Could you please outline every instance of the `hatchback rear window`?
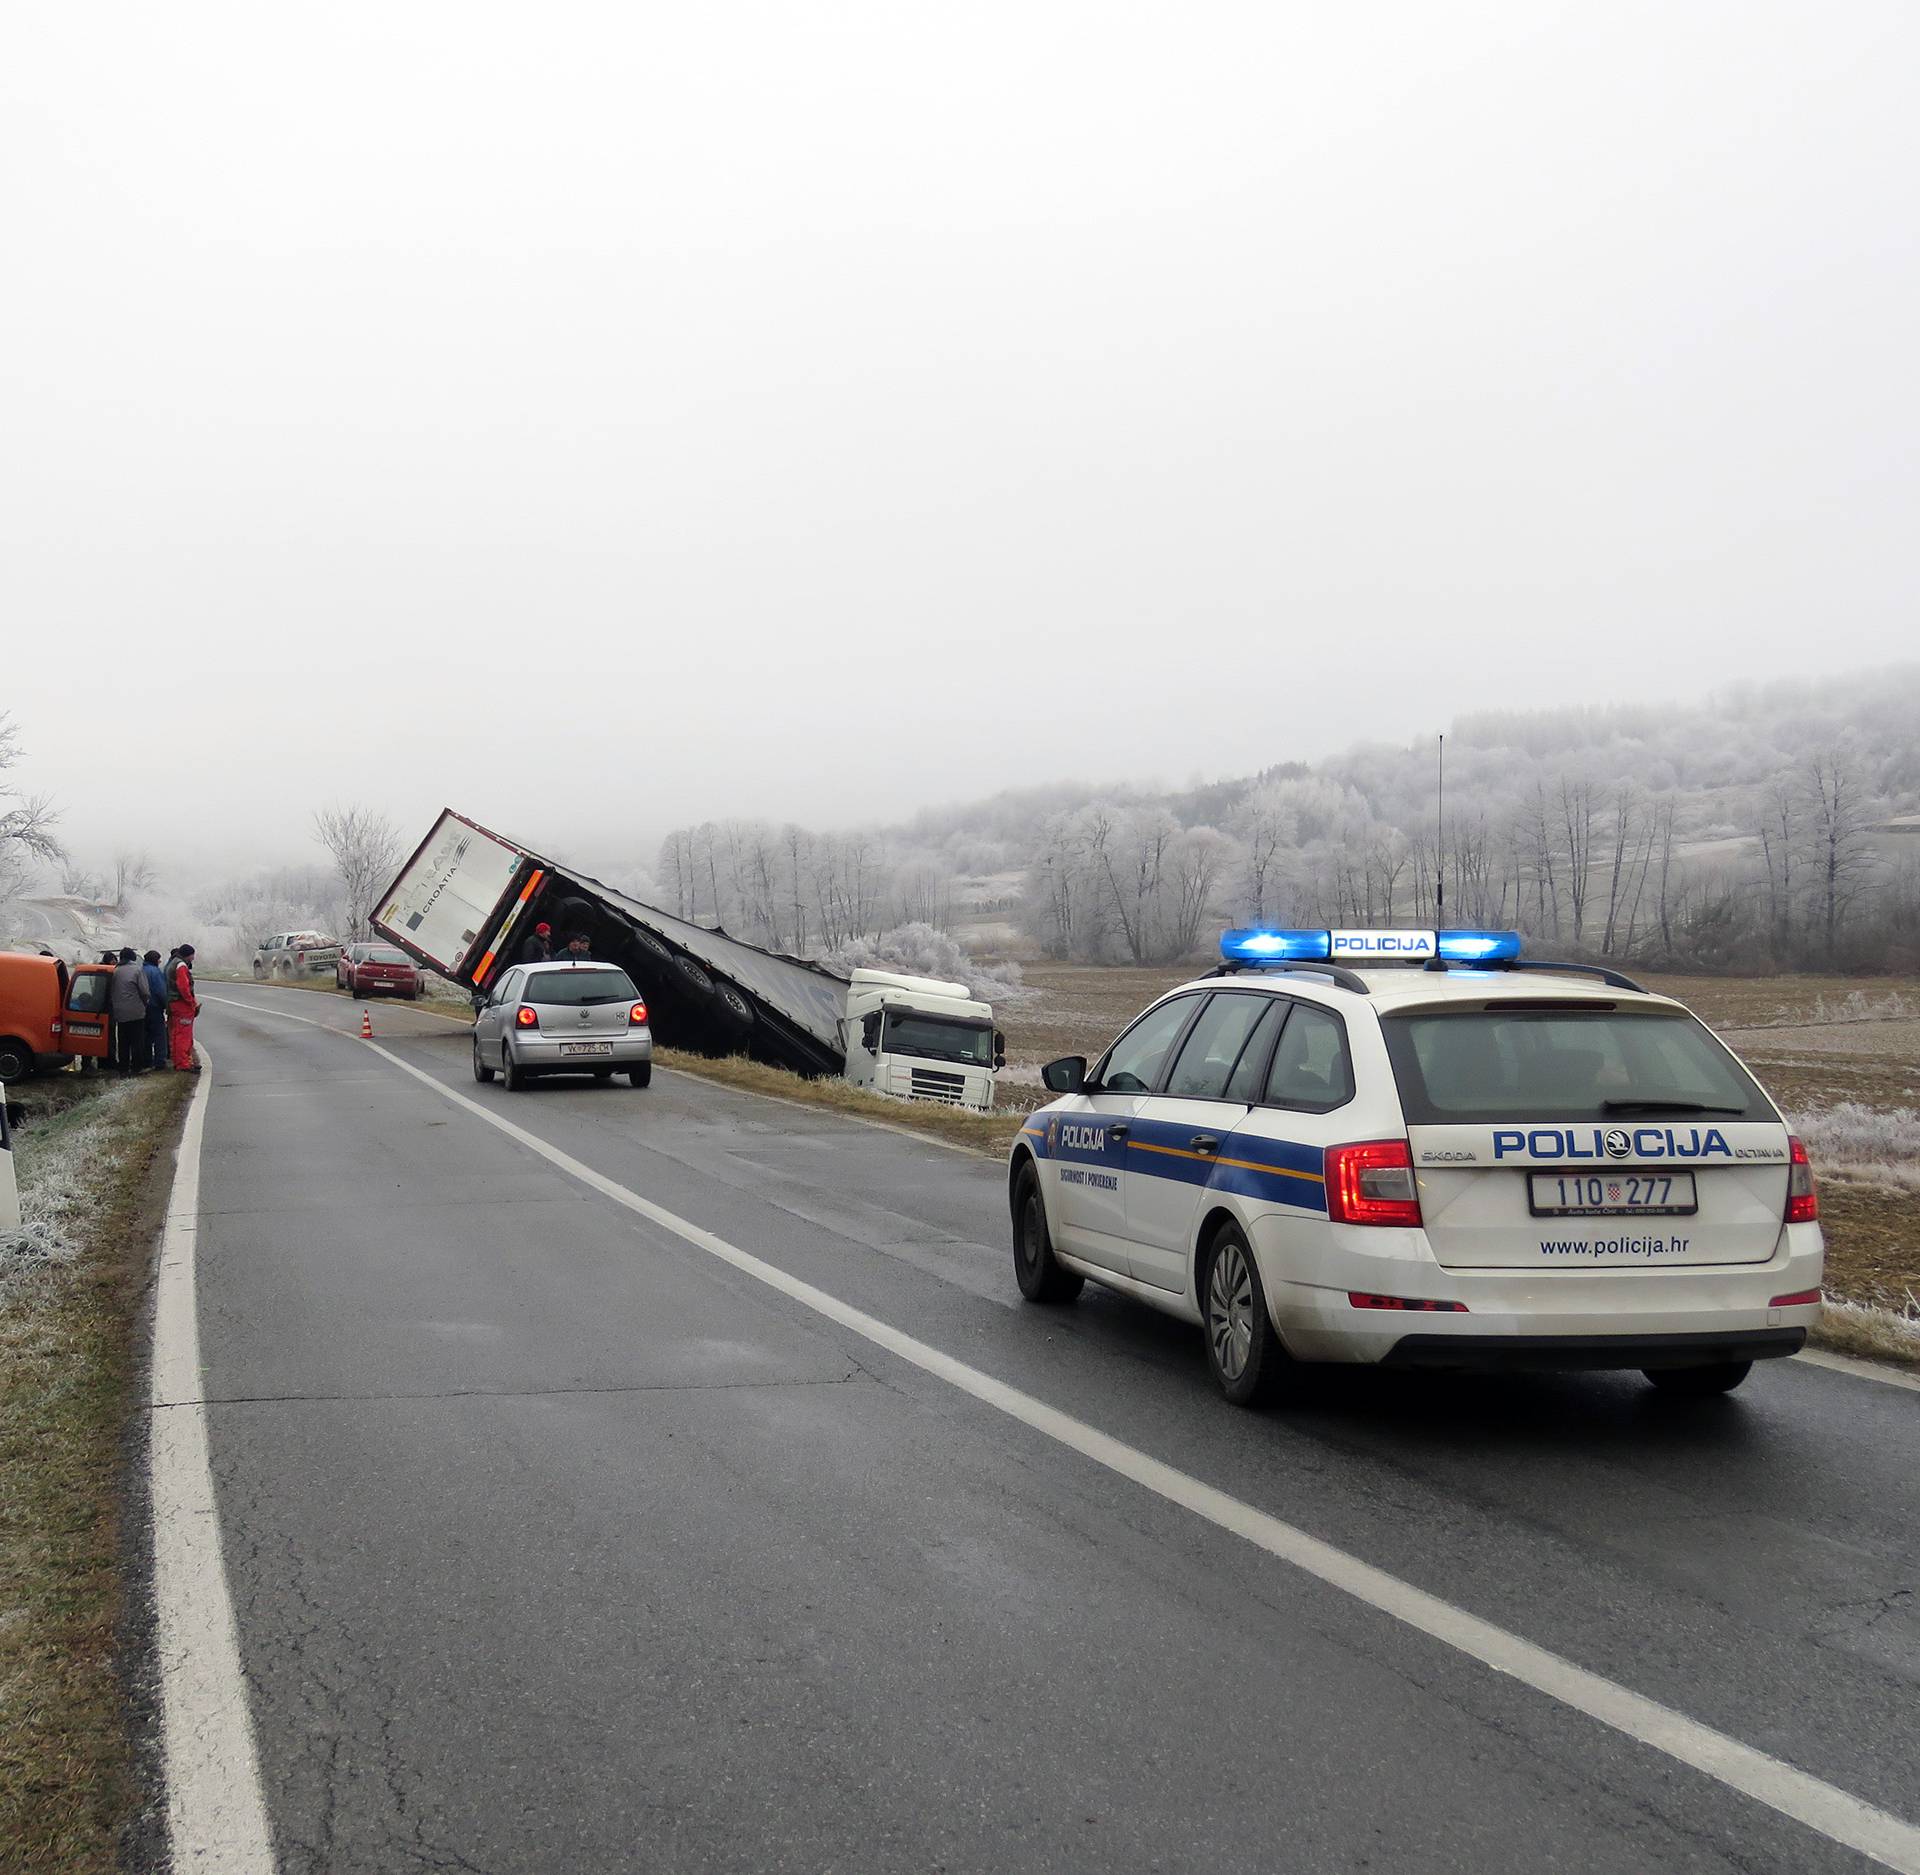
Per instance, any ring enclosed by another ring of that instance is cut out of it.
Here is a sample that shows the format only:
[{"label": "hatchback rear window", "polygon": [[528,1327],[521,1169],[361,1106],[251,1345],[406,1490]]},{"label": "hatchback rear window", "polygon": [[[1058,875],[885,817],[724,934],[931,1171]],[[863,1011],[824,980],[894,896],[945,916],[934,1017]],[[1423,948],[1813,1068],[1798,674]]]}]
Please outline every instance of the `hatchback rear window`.
[{"label": "hatchback rear window", "polygon": [[571,968],[566,970],[538,972],[532,975],[522,995],[522,1001],[545,1006],[584,1006],[637,1000],[638,992],[625,972],[616,968]]},{"label": "hatchback rear window", "polygon": [[1757,1085],[1719,1040],[1684,1012],[1561,1009],[1531,1012],[1522,1009],[1450,1011],[1385,1017],[1381,1024],[1407,1116],[1410,1123],[1494,1123],[1515,1120],[1606,1122],[1624,1116],[1775,1120],[1779,1117]]}]

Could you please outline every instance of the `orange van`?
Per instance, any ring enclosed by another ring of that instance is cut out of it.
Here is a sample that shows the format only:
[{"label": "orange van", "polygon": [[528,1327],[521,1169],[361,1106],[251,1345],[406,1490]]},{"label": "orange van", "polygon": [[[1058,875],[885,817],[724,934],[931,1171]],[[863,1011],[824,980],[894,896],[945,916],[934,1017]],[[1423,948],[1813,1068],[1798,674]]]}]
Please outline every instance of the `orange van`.
[{"label": "orange van", "polygon": [[69,965],[53,956],[0,952],[0,1083],[12,1083],[37,1072],[65,1067],[70,1060],[106,1060],[109,1054],[111,1025],[107,1007],[112,970],[104,964]]}]

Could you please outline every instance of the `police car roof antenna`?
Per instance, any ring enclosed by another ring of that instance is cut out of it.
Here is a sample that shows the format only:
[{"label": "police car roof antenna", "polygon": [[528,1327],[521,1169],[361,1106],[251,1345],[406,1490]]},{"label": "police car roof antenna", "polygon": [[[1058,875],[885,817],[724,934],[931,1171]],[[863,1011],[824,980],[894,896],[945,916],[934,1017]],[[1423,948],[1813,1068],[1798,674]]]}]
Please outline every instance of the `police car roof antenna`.
[{"label": "police car roof antenna", "polygon": [[[1435,879],[1435,935],[1444,928],[1444,733],[1440,733],[1438,739]],[[1429,970],[1445,971],[1448,967],[1436,944],[1435,954],[1424,967]]]}]

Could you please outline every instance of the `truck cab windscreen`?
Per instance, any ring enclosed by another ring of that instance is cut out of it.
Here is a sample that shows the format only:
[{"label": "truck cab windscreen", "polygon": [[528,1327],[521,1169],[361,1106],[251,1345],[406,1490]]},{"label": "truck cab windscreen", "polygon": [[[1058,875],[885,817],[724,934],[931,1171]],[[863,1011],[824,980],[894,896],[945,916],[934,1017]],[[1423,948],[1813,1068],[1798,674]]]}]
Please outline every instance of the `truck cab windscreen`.
[{"label": "truck cab windscreen", "polygon": [[1513,1120],[1604,1123],[1619,1116],[1688,1118],[1701,1115],[1773,1122],[1778,1116],[1759,1087],[1715,1037],[1686,1013],[1561,1010],[1466,1010],[1385,1017],[1381,1023],[1408,1119],[1418,1124],[1502,1123]]},{"label": "truck cab windscreen", "polygon": [[992,1065],[992,1031],[990,1025],[977,1025],[942,1016],[889,1010],[886,1015],[882,1046],[884,1052],[987,1067]]}]

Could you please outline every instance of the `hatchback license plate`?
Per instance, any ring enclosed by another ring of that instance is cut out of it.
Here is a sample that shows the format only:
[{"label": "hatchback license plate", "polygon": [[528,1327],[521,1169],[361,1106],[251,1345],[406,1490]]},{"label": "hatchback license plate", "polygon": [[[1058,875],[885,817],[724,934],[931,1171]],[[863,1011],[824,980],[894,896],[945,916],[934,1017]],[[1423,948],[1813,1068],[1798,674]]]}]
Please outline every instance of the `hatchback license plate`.
[{"label": "hatchback license plate", "polygon": [[610,1056],[612,1052],[612,1042],[578,1042],[560,1044],[560,1053],[564,1056],[580,1056],[603,1057]]},{"label": "hatchback license plate", "polygon": [[1692,1215],[1698,1211],[1694,1173],[1640,1170],[1583,1173],[1539,1172],[1530,1173],[1530,1211],[1539,1216]]}]

